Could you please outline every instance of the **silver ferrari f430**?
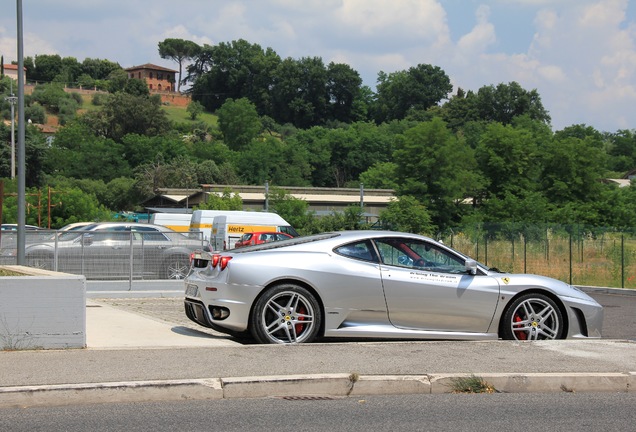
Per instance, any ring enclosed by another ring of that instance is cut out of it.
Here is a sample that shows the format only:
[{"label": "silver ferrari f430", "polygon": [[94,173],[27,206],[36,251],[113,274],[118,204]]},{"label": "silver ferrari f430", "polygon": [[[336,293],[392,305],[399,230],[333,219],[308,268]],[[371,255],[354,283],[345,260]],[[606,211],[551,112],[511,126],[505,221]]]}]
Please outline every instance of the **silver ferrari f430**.
[{"label": "silver ferrari f430", "polygon": [[195,323],[235,336],[250,335],[261,343],[307,343],[322,337],[405,339],[481,340],[487,339],[536,340],[575,338],[600,338],[603,315],[602,306],[579,289],[561,281],[537,275],[504,273],[486,266],[428,237],[391,231],[343,231],[296,238],[283,241],[219,252],[198,252],[193,256],[191,270],[185,281],[185,313]]}]

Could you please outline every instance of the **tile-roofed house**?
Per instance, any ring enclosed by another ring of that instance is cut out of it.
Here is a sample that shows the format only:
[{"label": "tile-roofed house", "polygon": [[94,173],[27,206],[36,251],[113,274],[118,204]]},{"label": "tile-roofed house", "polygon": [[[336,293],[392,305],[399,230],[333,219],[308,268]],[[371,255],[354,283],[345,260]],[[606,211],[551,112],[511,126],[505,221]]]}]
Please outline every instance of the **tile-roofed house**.
[{"label": "tile-roofed house", "polygon": [[[3,65],[4,75],[9,77],[17,81],[18,77],[18,66],[13,64],[5,64]],[[26,83],[26,68],[24,68],[24,79]]]},{"label": "tile-roofed house", "polygon": [[156,65],[147,63],[142,65],[130,67],[125,69],[128,74],[129,78],[135,78],[145,80],[148,86],[151,91],[168,92],[175,92],[175,77],[178,71]]}]

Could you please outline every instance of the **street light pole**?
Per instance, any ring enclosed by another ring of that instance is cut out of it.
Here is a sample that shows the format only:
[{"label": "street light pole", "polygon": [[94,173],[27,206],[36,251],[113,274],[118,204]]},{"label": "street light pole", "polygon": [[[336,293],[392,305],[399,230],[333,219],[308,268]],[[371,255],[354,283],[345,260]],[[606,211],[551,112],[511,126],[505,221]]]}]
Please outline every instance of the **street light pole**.
[{"label": "street light pole", "polygon": [[23,45],[22,8],[22,0],[16,0],[17,12],[17,28],[18,78],[18,176],[17,180],[18,186],[17,219],[18,225],[17,248],[17,265],[25,265],[25,224],[26,220],[25,179],[25,133],[24,110],[24,68]]}]

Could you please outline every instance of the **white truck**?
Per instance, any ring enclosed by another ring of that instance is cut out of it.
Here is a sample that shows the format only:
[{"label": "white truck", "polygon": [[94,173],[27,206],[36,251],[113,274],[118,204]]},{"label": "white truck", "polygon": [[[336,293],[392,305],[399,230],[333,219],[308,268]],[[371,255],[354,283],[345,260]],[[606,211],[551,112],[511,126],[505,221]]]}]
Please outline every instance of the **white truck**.
[{"label": "white truck", "polygon": [[152,224],[161,225],[169,228],[175,231],[185,233],[189,232],[191,222],[192,214],[188,213],[155,213],[151,215],[149,222]]}]

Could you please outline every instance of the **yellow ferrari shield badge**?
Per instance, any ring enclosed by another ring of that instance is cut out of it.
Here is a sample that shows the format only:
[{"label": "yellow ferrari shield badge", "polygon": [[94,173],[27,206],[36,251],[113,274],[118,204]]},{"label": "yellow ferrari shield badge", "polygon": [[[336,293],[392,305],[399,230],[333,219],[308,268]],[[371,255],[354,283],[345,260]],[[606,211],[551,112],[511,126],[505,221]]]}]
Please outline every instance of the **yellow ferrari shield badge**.
[{"label": "yellow ferrari shield badge", "polygon": [[510,280],[511,279],[507,277],[503,277],[502,280],[506,285],[509,284]]}]

